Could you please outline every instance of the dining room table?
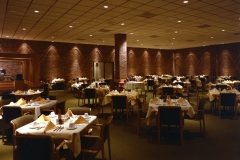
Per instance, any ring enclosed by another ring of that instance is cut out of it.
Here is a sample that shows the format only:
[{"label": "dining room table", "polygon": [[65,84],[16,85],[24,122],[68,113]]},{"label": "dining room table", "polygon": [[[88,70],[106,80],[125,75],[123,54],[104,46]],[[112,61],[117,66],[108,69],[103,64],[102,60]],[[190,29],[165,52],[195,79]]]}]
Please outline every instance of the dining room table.
[{"label": "dining room table", "polygon": [[111,96],[114,95],[125,95],[127,96],[127,100],[132,104],[130,105],[135,105],[136,103],[136,99],[138,98],[139,94],[139,93],[133,90],[129,91],[124,90],[121,92],[120,92],[116,90],[112,90],[112,91],[105,95],[102,101],[102,106],[106,105],[111,103],[112,99]]},{"label": "dining room table", "polygon": [[[58,124],[58,116],[56,115],[41,115],[37,120],[21,127],[16,130],[16,134],[19,135],[23,135],[21,134],[28,135],[48,135],[52,137],[54,141],[65,141],[66,144],[70,150],[71,150],[75,157],[77,157],[81,152],[81,140],[80,136],[87,133],[88,130],[93,127],[93,124],[98,124],[98,120],[97,116],[92,115],[88,115],[87,117],[84,115],[75,115],[72,117],[65,118],[67,117],[64,115],[60,116],[65,120],[63,120],[63,124]],[[96,128],[99,129],[99,127]]]},{"label": "dining room table", "polygon": [[191,105],[188,100],[187,100],[183,98],[174,99],[170,99],[165,101],[164,99],[160,99],[156,97],[152,99],[151,100],[150,98],[149,105],[146,116],[147,121],[147,125],[149,125],[152,119],[155,119],[157,117],[158,107],[161,106],[180,106],[183,113],[184,114],[188,115],[189,117],[193,117],[195,114],[194,108]]},{"label": "dining room table", "polygon": [[18,99],[23,98],[28,101],[32,99],[37,98],[42,92],[42,90],[34,90],[30,89],[25,91],[21,90],[18,90],[14,92],[13,90],[10,94],[14,95],[15,97],[16,102]]},{"label": "dining room table", "polygon": [[182,86],[178,84],[176,85],[168,85],[164,84],[162,85],[156,89],[156,95],[161,95],[162,93],[162,89],[165,87],[173,87],[175,93],[179,93],[182,94],[183,92],[184,91]]},{"label": "dining room table", "polygon": [[142,81],[126,81],[128,82],[124,83],[123,87],[125,90],[129,90],[140,89],[144,90],[145,86],[144,82]]},{"label": "dining room table", "polygon": [[49,108],[55,105],[56,105],[57,101],[58,100],[47,100],[43,101],[43,99],[40,103],[40,101],[36,101],[28,102],[29,103],[23,101],[23,103],[19,104],[18,102],[14,103],[15,102],[11,102],[8,104],[4,106],[20,106],[23,112],[24,113],[29,112],[33,114],[33,119],[36,120],[41,114],[41,108]]}]

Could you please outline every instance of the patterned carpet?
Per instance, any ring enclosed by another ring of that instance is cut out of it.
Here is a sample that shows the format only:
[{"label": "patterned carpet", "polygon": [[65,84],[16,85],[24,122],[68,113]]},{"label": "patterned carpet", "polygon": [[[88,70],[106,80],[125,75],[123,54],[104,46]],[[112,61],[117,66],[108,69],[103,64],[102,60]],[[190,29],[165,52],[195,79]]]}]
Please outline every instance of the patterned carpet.
[{"label": "patterned carpet", "polygon": [[[236,160],[240,159],[240,154],[239,150],[240,146],[240,119],[221,119],[217,116],[211,114],[210,109],[210,104],[208,101],[205,107],[206,136],[201,136],[199,128],[199,122],[195,122],[188,120],[184,120],[184,138],[182,146],[177,143],[166,143],[159,145],[157,143],[157,138],[156,125],[153,120],[149,126],[144,122],[141,123],[140,135],[137,137],[136,130],[136,121],[137,115],[136,110],[136,106],[133,107],[134,112],[133,116],[130,118],[128,123],[123,119],[114,119],[110,126],[111,148],[112,160],[149,160],[147,159],[156,160],[161,159],[182,160],[180,159],[189,160],[198,160],[207,159],[216,160],[227,159]],[[58,100],[67,99],[66,108],[76,106],[78,104],[77,100],[72,93],[66,93],[62,91],[51,91],[49,95],[56,95]],[[4,144],[0,143],[0,160],[8,160],[12,159],[12,148],[11,144]],[[100,124],[101,123],[105,122],[106,118],[110,113],[109,107],[104,107],[104,115],[98,115]],[[196,108],[196,96],[192,94],[190,101],[195,110]],[[97,115],[98,111],[96,108],[92,108],[92,114]],[[147,98],[147,103],[151,97],[152,99],[152,93],[148,93]],[[105,154],[108,160],[108,152],[106,144]],[[99,153],[96,158],[101,158],[101,154]],[[205,92],[201,95],[207,97]],[[95,130],[92,134],[98,134]]]}]

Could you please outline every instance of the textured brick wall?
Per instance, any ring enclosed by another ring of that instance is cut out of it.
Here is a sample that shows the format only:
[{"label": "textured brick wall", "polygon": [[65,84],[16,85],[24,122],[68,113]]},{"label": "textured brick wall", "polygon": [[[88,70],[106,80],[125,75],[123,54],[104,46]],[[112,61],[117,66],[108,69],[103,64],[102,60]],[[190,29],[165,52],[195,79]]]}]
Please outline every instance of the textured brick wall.
[{"label": "textured brick wall", "polygon": [[15,79],[16,75],[17,74],[22,74],[22,62],[12,62],[4,61],[0,61],[0,68],[5,69],[6,71],[6,75],[13,76]]},{"label": "textured brick wall", "polygon": [[[129,48],[127,50],[127,74],[138,75],[144,76],[151,74],[156,74],[160,75],[163,74],[186,75],[202,74],[209,75],[231,75],[240,77],[240,62],[240,43],[236,43],[232,44],[218,45],[211,46],[177,50],[161,50],[157,49]],[[0,54],[10,54],[14,53],[23,54],[35,54],[39,55],[40,71],[38,74],[33,71],[33,73],[45,80],[60,77],[68,80],[77,77],[86,77],[90,78],[93,77],[93,62],[114,62],[115,58],[114,46],[100,46],[81,44],[58,43],[31,41],[0,39]],[[15,67],[8,67],[8,70],[15,70],[12,72],[21,72]],[[0,65],[3,61],[0,60]]]}]

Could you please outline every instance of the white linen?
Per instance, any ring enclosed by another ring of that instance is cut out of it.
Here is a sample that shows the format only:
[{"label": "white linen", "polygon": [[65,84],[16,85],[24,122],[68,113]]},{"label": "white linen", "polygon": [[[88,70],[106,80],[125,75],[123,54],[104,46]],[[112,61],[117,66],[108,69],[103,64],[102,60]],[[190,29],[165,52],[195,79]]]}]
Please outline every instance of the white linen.
[{"label": "white linen", "polygon": [[[80,154],[81,150],[81,142],[80,137],[81,133],[84,134],[88,129],[92,127],[92,124],[97,124],[98,122],[98,120],[96,116],[92,116],[92,114],[89,119],[86,119],[90,122],[87,124],[76,124],[76,129],[74,129],[68,130],[69,122],[72,121],[76,120],[78,116],[75,116],[75,118],[72,118],[65,122],[62,126],[64,126],[64,128],[60,131],[54,131],[54,129],[49,130],[44,133],[44,130],[46,125],[48,121],[44,122],[39,124],[39,128],[35,129],[31,129],[28,127],[32,126],[32,124],[33,122],[26,125],[17,129],[16,132],[18,134],[38,135],[42,135],[44,134],[49,135],[54,139],[60,140],[64,140],[71,151],[73,151],[75,157]],[[56,123],[56,118],[51,118],[51,120],[55,125]]]},{"label": "white linen", "polygon": [[[147,119],[147,125],[149,125],[149,124],[151,120],[151,119],[156,117],[158,111],[158,107],[163,105],[167,105],[165,104],[167,103],[162,101],[164,100],[160,99],[156,102],[157,101],[151,102],[151,99],[149,102],[149,106],[146,117]],[[189,117],[193,117],[195,113],[195,112],[193,108],[187,100],[183,101],[185,102],[179,103],[179,104],[181,108],[181,110],[185,112]],[[177,100],[170,100],[172,101],[172,105],[177,105]]]}]

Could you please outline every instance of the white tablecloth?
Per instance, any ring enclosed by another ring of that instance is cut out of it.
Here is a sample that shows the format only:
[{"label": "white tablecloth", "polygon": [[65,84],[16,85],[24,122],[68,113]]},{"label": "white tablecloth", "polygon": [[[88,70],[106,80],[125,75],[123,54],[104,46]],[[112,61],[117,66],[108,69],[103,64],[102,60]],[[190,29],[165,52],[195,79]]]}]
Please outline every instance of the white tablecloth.
[{"label": "white tablecloth", "polygon": [[[98,122],[98,120],[96,116],[92,116],[91,114],[90,119],[88,119],[89,124],[78,124],[76,125],[76,129],[71,130],[67,129],[69,124],[69,120],[63,124],[64,128],[60,131],[54,131],[54,129],[52,129],[44,133],[44,126],[45,127],[48,121],[42,122],[41,121],[39,125],[43,127],[43,128],[39,129],[30,129],[30,126],[33,124],[31,123],[17,129],[16,132],[18,134],[38,135],[49,135],[54,139],[61,140],[65,140],[65,141],[68,146],[73,152],[75,156],[79,155],[81,151],[81,142],[80,137],[81,133],[84,134],[85,134],[88,129],[92,127],[92,124],[97,124]],[[56,118],[51,118],[51,120],[55,125],[56,119]],[[73,120],[77,118],[70,119]]]},{"label": "white tablecloth", "polygon": [[128,81],[130,82],[125,83],[123,87],[125,88],[123,89],[132,90],[137,88],[138,89],[144,89],[144,83],[142,82]]},{"label": "white tablecloth", "polygon": [[[41,114],[40,108],[50,108],[50,107],[55,105],[57,102],[57,100],[50,100],[46,103],[42,104],[26,105],[21,106],[21,107],[23,111],[23,112],[27,112],[29,111],[34,113],[33,117],[35,121]],[[5,106],[14,106],[12,105],[16,106],[16,104],[10,104]]]},{"label": "white tablecloth", "polygon": [[[149,101],[149,106],[146,117],[147,118],[147,122],[148,126],[149,124],[151,120],[151,119],[156,118],[158,110],[158,107],[161,106],[166,105],[166,102],[162,102],[164,101],[161,99],[157,100],[159,101],[151,102],[152,100]],[[194,109],[193,108],[190,103],[186,100],[184,102],[180,103],[179,104],[181,108],[181,110],[185,112],[189,117],[193,117],[195,113]],[[177,105],[176,102],[178,100],[172,100],[172,105]]]}]

